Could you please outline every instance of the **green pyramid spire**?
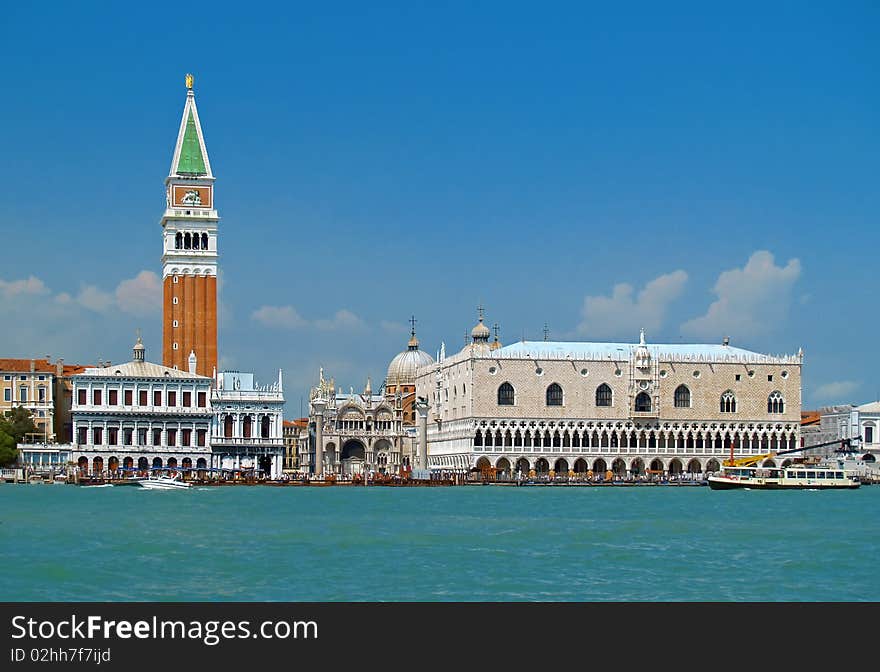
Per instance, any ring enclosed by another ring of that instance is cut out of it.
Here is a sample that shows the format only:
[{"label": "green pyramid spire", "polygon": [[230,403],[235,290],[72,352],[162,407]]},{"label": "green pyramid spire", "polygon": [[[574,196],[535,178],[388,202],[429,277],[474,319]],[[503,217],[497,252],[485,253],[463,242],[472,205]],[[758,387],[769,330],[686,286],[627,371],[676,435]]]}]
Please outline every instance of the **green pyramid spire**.
[{"label": "green pyramid spire", "polygon": [[187,121],[176,172],[179,174],[198,175],[205,175],[207,173],[192,111],[190,109]]}]

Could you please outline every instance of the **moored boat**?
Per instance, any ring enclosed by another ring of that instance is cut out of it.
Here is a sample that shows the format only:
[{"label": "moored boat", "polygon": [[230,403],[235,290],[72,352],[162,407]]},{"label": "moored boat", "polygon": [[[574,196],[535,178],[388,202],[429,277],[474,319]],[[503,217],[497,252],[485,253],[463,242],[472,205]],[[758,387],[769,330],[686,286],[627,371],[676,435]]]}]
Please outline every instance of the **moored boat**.
[{"label": "moored boat", "polygon": [[178,474],[176,477],[162,476],[152,476],[140,480],[136,483],[141,487],[148,489],[173,490],[180,489],[186,489],[191,487],[191,483],[183,481]]},{"label": "moored boat", "polygon": [[797,464],[781,467],[738,466],[724,464],[719,473],[708,477],[708,484],[711,489],[718,490],[743,489],[763,490],[778,489],[854,489],[860,487],[860,481],[847,475],[845,471],[834,466]]}]

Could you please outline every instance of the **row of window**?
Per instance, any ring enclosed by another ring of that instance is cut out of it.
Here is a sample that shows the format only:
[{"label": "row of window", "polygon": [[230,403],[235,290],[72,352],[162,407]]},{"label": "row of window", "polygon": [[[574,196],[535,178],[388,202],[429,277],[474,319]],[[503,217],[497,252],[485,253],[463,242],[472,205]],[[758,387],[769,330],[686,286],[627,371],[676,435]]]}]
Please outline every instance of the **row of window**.
[{"label": "row of window", "polygon": [[[107,406],[119,406],[119,390],[110,388],[107,392]],[[121,406],[133,406],[134,390],[124,389]],[[92,389],[92,404],[98,406],[103,404],[103,389]],[[149,390],[138,390],[138,406],[149,406]],[[181,398],[183,407],[192,407],[193,395],[192,391],[182,391]],[[198,391],[196,397],[196,405],[203,408],[207,406],[207,391]],[[166,398],[168,407],[177,407],[177,391],[167,391]],[[80,388],[77,392],[77,401],[79,405],[87,405],[88,394],[86,389]],[[153,390],[152,406],[162,406],[163,392],[159,390]]]},{"label": "row of window", "polygon": [[[242,420],[242,438],[252,438],[254,422],[250,415],[245,415]],[[232,416],[228,415],[224,418],[223,425],[223,434],[224,438],[232,438],[234,435],[234,420]],[[263,416],[259,423],[261,438],[270,438],[270,432],[271,422],[269,416]]]},{"label": "row of window", "polygon": [[195,232],[193,233],[188,232],[184,233],[178,232],[175,237],[175,249],[179,249],[208,250],[208,234]]},{"label": "row of window", "polygon": [[[515,389],[508,381],[499,386],[497,393],[497,403],[501,406],[515,406]],[[607,383],[602,383],[595,390],[595,406],[600,407],[611,407],[613,403],[613,393],[611,388]],[[557,383],[553,383],[546,388],[545,397],[546,406],[562,406],[564,396],[562,387]],[[679,408],[691,408],[691,392],[687,386],[682,384],[677,387],[674,392],[674,407]],[[767,403],[767,413],[784,414],[784,400],[782,395],[779,391],[775,391],[769,395]],[[737,401],[734,393],[729,390],[721,395],[719,408],[721,413],[735,413],[737,409]],[[652,397],[646,392],[641,392],[636,396],[634,410],[638,412],[652,412]]]},{"label": "row of window", "polygon": [[[134,428],[123,428],[111,427],[107,429],[107,445],[138,446],[162,446],[162,429],[155,429],[151,431],[146,428],[139,428],[136,435]],[[91,436],[93,445],[104,445],[104,427],[93,427]],[[180,429],[181,446],[187,447],[192,446],[193,430],[189,428]],[[200,447],[206,446],[207,429],[195,429],[196,445]],[[79,427],[77,431],[78,444],[83,445],[88,444],[89,431],[87,427]],[[173,446],[177,445],[178,429],[166,429],[167,441],[166,445]],[[137,444],[133,442],[137,437]],[[151,438],[152,442],[148,442]]]},{"label": "row of window", "polygon": [[[47,399],[47,388],[42,386],[37,388],[37,402],[45,402]],[[21,386],[19,389],[19,402],[27,402],[29,397],[28,386]],[[4,402],[12,402],[12,388],[4,388]]]},{"label": "row of window", "polygon": [[[5,374],[3,379],[6,381],[10,381],[13,379],[13,375],[9,374]],[[24,381],[28,379],[28,375],[21,375],[17,378],[21,381]],[[38,375],[38,381],[42,381],[46,380],[46,375]]]}]

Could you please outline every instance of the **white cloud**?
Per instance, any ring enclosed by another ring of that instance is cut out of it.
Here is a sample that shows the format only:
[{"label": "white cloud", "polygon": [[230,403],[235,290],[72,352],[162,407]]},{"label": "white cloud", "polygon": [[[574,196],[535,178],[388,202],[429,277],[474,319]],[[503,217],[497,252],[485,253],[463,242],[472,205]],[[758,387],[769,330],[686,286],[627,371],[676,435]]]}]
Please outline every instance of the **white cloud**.
[{"label": "white cloud", "polygon": [[77,302],[87,308],[96,312],[104,312],[110,309],[114,303],[114,299],[113,295],[92,285],[87,285],[82,287],[76,298]]},{"label": "white cloud", "polygon": [[268,327],[276,327],[290,329],[297,329],[305,326],[309,323],[300,316],[296,309],[291,306],[263,306],[252,313],[252,319]]},{"label": "white cloud", "polygon": [[314,321],[314,325],[319,329],[327,331],[333,331],[341,329],[358,329],[365,326],[363,320],[351,312],[345,309],[341,309],[335,313],[332,319],[319,319]]},{"label": "white cloud", "polygon": [[652,279],[634,298],[634,287],[624,282],[614,286],[611,296],[587,296],[584,300],[581,323],[577,326],[577,333],[582,336],[588,335],[594,338],[623,337],[634,338],[641,327],[649,331],[658,329],[662,325],[668,305],[681,295],[688,277],[686,272],[681,269]]},{"label": "white cloud", "polygon": [[753,253],[743,268],[735,268],[721,273],[713,289],[718,298],[709,307],[705,315],[693,319],[683,324],[681,330],[683,334],[716,339],[726,335],[753,336],[770,331],[784,320],[791,302],[792,287],[801,275],[801,265],[798,259],[790,259],[785,267],[776,266],[773,254],[767,251],[760,250]]},{"label": "white cloud", "polygon": [[115,299],[118,306],[121,310],[136,316],[147,316],[158,315],[162,308],[162,284],[157,274],[150,271],[143,270],[136,277],[120,282],[115,291]]},{"label": "white cloud", "polygon": [[398,322],[383,320],[381,320],[379,324],[380,328],[390,333],[402,333],[407,331],[407,327],[403,324]]},{"label": "white cloud", "polygon": [[850,403],[853,394],[859,389],[860,383],[856,381],[835,381],[820,385],[815,390],[812,395],[816,400],[827,401],[836,401],[842,403]]},{"label": "white cloud", "polygon": [[282,328],[291,330],[309,328],[313,328],[325,331],[335,331],[345,329],[358,329],[366,326],[362,319],[347,309],[342,309],[336,312],[332,318],[325,318],[310,320],[304,319],[293,306],[263,306],[252,313],[252,319],[268,327]]},{"label": "white cloud", "polygon": [[29,275],[28,279],[9,281],[0,280],[0,291],[6,299],[21,295],[31,295],[44,294],[50,292],[41,279]]}]

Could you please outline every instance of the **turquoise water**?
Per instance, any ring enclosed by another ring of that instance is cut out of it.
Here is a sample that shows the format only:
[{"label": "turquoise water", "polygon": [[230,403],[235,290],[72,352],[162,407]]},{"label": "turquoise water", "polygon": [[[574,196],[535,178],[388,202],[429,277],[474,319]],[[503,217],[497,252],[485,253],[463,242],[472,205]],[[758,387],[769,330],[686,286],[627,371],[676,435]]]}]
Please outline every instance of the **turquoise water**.
[{"label": "turquoise water", "polygon": [[869,486],[855,491],[717,492],[705,487],[593,487],[313,488],[223,487],[181,491],[0,484],[0,591],[5,601],[782,601],[879,601],[875,564],[880,555],[880,486]]}]

